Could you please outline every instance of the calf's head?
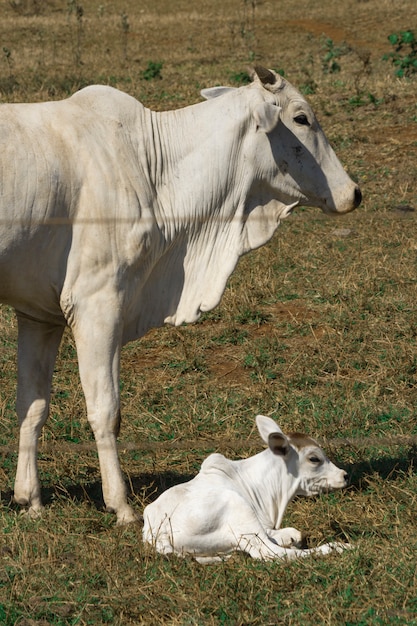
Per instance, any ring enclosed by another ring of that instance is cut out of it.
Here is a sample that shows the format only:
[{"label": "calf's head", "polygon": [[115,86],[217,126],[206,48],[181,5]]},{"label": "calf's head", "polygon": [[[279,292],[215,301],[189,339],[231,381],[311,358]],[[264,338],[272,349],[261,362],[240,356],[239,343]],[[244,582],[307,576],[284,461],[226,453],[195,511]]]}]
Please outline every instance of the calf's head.
[{"label": "calf's head", "polygon": [[312,496],[325,492],[346,487],[348,483],[348,476],[346,472],[333,464],[328,458],[315,440],[300,433],[293,433],[285,435],[273,420],[267,416],[257,415],[256,422],[261,436],[273,454],[278,456],[285,461],[286,469],[293,479],[297,486],[294,495]]}]

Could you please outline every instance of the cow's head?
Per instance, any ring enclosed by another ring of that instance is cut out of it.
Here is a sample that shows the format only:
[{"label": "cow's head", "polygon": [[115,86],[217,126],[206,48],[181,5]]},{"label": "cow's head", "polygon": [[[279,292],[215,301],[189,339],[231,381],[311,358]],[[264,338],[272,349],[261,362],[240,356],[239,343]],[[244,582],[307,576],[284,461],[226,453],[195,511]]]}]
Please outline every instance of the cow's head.
[{"label": "cow's head", "polygon": [[[257,141],[250,144],[254,147],[253,166],[261,180],[269,189],[272,198],[290,208],[282,213],[281,217],[289,213],[296,204],[321,207],[326,213],[346,213],[358,207],[362,198],[360,189],[349,177],[332,149],[311,108],[305,99],[289,82],[273,71],[256,66],[252,85],[240,89],[251,91],[250,105],[253,123],[252,128],[258,135]],[[202,95],[207,98],[218,97],[231,89],[219,87],[212,89],[203,90]]]},{"label": "cow's head", "polygon": [[345,471],[335,466],[327,457],[317,442],[308,436],[298,433],[284,434],[274,421],[269,417],[258,415],[256,421],[260,435],[273,454],[283,459],[288,472],[296,484],[294,495],[310,496],[336,489],[345,488],[348,483],[348,476]]}]

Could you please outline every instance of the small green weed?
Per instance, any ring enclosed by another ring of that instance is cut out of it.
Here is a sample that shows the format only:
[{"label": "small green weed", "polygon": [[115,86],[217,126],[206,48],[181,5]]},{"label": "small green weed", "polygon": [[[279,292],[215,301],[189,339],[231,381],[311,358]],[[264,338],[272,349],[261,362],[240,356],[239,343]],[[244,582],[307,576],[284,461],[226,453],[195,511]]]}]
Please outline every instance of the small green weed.
[{"label": "small green weed", "polygon": [[221,332],[219,335],[212,337],[212,342],[219,345],[225,344],[238,345],[242,345],[248,337],[249,332],[240,328],[231,328]]},{"label": "small green weed", "polygon": [[348,100],[348,104],[351,109],[371,104],[376,107],[380,105],[384,102],[384,98],[378,98],[371,93],[366,94],[359,94],[352,97]]},{"label": "small green weed", "polygon": [[[242,85],[249,84],[252,79],[250,75],[247,71],[238,71],[230,74],[230,80],[235,83]],[[285,71],[281,68],[273,68],[275,72],[281,75],[281,76],[285,76]]]},{"label": "small green weed", "polygon": [[157,62],[149,61],[146,69],[142,72],[141,77],[145,80],[162,79],[161,71],[163,66],[163,62]]},{"label": "small green weed", "polygon": [[239,72],[235,72],[230,75],[230,79],[231,81],[240,85],[248,84],[252,81],[247,71],[241,71]]},{"label": "small green weed", "polygon": [[317,89],[317,85],[313,79],[312,79],[300,85],[300,91],[305,95],[311,95],[315,94]]},{"label": "small green weed", "polygon": [[270,315],[259,310],[254,310],[249,307],[244,307],[236,316],[236,320],[241,324],[249,324],[253,323],[259,325],[268,322],[270,318]]},{"label": "small green weed", "polygon": [[324,73],[335,73],[341,71],[341,66],[338,60],[350,50],[346,43],[340,46],[336,46],[331,38],[326,37],[323,42],[323,49],[325,53],[322,62],[322,68]]},{"label": "small green weed", "polygon": [[417,39],[413,31],[409,30],[397,33],[393,33],[388,36],[389,43],[394,47],[394,52],[388,53],[383,56],[383,60],[391,60],[396,68],[395,73],[396,77],[408,77],[417,72]]}]

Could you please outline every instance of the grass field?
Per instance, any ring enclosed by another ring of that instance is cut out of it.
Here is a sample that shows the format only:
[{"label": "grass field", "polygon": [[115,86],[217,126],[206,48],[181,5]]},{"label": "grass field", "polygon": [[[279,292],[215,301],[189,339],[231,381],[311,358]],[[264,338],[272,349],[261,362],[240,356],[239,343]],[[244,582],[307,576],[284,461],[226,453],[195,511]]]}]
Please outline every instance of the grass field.
[{"label": "grass field", "polygon": [[216,450],[236,459],[263,449],[253,425],[256,413],[273,415],[285,431],[302,430],[318,438],[334,461],[348,470],[352,484],[347,490],[313,499],[299,499],[291,504],[283,522],[306,532],[309,545],[335,540],[349,541],[355,548],[345,553],[288,564],[257,562],[237,554],[227,562],[204,567],[188,559],[164,558],[143,547],[140,526],[116,527],[112,516],[103,512],[98,464],[79,382],[75,348],[69,332],[64,339],[56,369],[50,417],[40,442],[40,471],[46,508],[41,520],[28,520],[11,501],[17,457],[17,429],[14,411],[16,376],[16,323],[11,310],[0,306],[0,519],[0,624],[26,626],[107,624],[234,625],[417,625],[417,447],[417,348],[416,287],[417,73],[396,77],[397,66],[381,57],[394,51],[387,37],[414,27],[417,37],[417,7],[414,0],[276,1],[259,0],[149,1],[16,0],[0,3],[0,103],[64,98],[86,84],[103,83],[123,89],[157,111],[199,102],[199,89],[219,84],[241,85],[254,62],[280,70],[308,96],[339,157],[363,191],[365,201],[357,211],[335,221],[316,210],[300,208],[284,222],[270,244],[243,259],[232,277],[220,306],[191,327],[157,329],[124,348],[122,362],[122,425],[119,453],[137,511],[163,489],[194,474],[207,454]]}]

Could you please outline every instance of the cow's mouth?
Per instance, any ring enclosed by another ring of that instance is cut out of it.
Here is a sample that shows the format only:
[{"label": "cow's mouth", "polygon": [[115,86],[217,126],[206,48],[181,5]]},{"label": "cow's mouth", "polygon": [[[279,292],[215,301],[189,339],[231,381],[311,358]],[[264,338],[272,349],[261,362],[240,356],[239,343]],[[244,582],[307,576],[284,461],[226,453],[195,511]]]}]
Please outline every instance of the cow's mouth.
[{"label": "cow's mouth", "polygon": [[355,185],[353,192],[350,196],[339,201],[337,201],[333,198],[326,199],[323,209],[324,212],[330,214],[343,214],[348,213],[358,208],[362,201],[362,194],[361,190],[359,186]]}]

